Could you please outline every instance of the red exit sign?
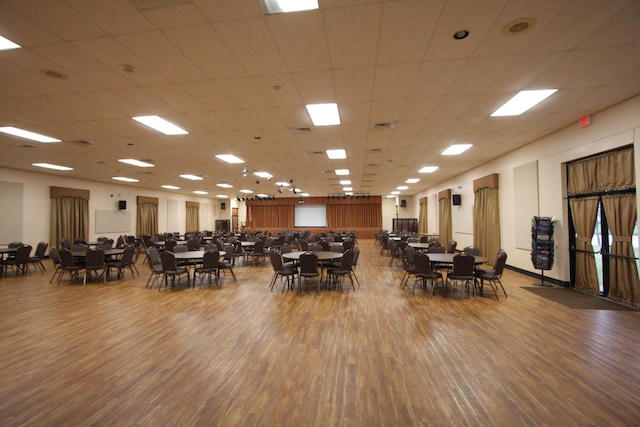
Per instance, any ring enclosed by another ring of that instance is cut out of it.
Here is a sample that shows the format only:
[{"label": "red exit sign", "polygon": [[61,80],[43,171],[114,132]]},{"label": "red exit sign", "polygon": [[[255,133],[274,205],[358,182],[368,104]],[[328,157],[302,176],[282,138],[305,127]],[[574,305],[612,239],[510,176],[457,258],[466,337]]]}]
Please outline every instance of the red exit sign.
[{"label": "red exit sign", "polygon": [[580,128],[583,128],[587,126],[591,125],[592,121],[591,119],[591,115],[587,115],[579,119],[579,124]]}]

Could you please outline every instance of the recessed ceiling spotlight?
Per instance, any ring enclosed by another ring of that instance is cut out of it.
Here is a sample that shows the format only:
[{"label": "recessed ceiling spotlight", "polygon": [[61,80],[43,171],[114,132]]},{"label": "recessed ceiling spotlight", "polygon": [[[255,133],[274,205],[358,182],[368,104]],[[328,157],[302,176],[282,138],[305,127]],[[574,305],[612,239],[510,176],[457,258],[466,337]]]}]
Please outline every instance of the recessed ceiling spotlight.
[{"label": "recessed ceiling spotlight", "polygon": [[469,31],[467,30],[461,30],[454,33],[453,38],[457,40],[461,40],[469,36]]}]

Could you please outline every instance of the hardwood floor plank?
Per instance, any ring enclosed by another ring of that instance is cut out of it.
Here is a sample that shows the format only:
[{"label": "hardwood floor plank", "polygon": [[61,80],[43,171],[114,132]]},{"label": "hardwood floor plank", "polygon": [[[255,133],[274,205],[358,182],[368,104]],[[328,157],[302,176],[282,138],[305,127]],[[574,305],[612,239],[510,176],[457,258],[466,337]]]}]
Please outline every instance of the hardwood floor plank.
[{"label": "hardwood floor plank", "polygon": [[371,240],[362,240],[358,272],[361,286],[358,290],[286,292],[268,290],[272,271],[268,263],[236,267],[237,283],[229,276],[222,276],[222,286],[157,291],[144,288],[149,270],[138,260],[141,277],[83,285],[65,280],[58,286],[47,284],[53,270],[24,277],[9,275],[0,280],[0,425],[237,425],[322,426],[405,425],[420,426],[591,425],[595,426],[634,425],[640,417],[640,339],[640,312],[571,309],[520,289],[531,284],[533,279],[508,270],[503,278],[510,298],[497,300],[493,295],[467,298],[465,289],[457,289],[453,297],[430,296],[417,288],[415,295],[400,288],[401,267],[389,267],[389,257],[378,252]]}]

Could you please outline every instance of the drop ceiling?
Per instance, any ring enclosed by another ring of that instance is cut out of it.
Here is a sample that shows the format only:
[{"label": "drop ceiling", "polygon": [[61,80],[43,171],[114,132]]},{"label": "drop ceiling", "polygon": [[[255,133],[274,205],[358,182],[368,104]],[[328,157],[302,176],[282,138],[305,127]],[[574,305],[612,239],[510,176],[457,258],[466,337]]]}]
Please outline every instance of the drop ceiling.
[{"label": "drop ceiling", "polygon": [[[0,126],[15,126],[61,139],[62,143],[44,144],[0,134],[0,166],[42,172],[31,163],[45,162],[74,167],[73,171],[51,174],[111,183],[114,176],[137,178],[139,183],[122,185],[157,191],[162,184],[182,187],[177,192],[192,194],[195,189],[237,198],[242,188],[282,198],[274,182],[285,181],[315,197],[344,193],[334,169],[350,169],[353,192],[385,196],[412,177],[421,179],[400,194],[409,195],[442,182],[566,126],[577,126],[578,120],[640,93],[640,6],[639,0],[578,0],[534,1],[478,0],[319,1],[320,10],[264,16],[257,0],[65,0],[0,0],[0,34],[23,47],[0,52]],[[520,90],[554,88],[559,92],[519,117],[490,117],[491,113]],[[340,126],[314,127],[304,104],[337,102],[341,118]],[[131,120],[131,116],[158,115],[188,131],[189,135],[164,136]],[[473,143],[473,148],[456,158],[439,155],[453,143]],[[117,162],[126,157],[153,163],[154,168],[138,168]],[[213,157],[217,154],[233,154],[245,160],[245,164],[227,164]],[[330,149],[346,149],[346,160],[330,160],[322,153]],[[526,17],[529,29],[513,35],[508,29]],[[187,173],[203,176],[202,181],[188,181],[178,176]],[[263,170],[274,176],[270,182],[252,175]],[[438,165],[436,173],[418,174],[419,168]],[[453,36],[464,29],[469,36],[457,41]],[[215,185],[223,181],[234,186],[228,190]]]}]

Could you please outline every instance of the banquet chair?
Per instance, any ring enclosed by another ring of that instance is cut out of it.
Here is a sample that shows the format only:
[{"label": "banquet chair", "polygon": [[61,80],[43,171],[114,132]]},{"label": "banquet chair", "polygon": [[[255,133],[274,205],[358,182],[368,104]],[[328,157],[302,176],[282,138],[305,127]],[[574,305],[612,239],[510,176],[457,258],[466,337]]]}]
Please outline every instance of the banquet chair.
[{"label": "banquet chair", "polygon": [[405,272],[401,280],[401,288],[404,289],[407,285],[411,277],[415,278],[416,270],[414,263],[415,258],[416,254],[416,249],[408,245],[404,250],[402,256],[403,267]]},{"label": "banquet chair", "polygon": [[30,273],[29,264],[29,260],[32,249],[31,245],[25,245],[18,248],[16,252],[14,257],[6,259],[2,263],[3,268],[7,266],[12,267],[14,270],[16,275],[20,272],[24,274]]},{"label": "banquet chair", "polygon": [[264,254],[264,241],[259,240],[255,242],[252,251],[245,251],[245,257],[252,259],[254,267],[259,258],[264,263],[265,252]]},{"label": "banquet chair", "polygon": [[315,278],[317,283],[317,291],[319,294],[320,288],[320,276],[318,266],[318,256],[314,252],[306,251],[300,255],[299,262],[300,270],[298,276],[298,286],[299,292],[302,292],[302,282],[304,277],[304,282],[306,286],[306,279]]},{"label": "banquet chair", "polygon": [[278,277],[282,282],[282,278],[286,279],[283,285],[282,289],[282,293],[284,293],[285,286],[291,289],[293,283],[298,273],[297,268],[293,267],[286,267],[283,262],[281,254],[273,250],[269,252],[269,255],[274,274],[272,277],[270,284],[270,289],[272,291]]},{"label": "banquet chair", "polygon": [[447,274],[446,279],[447,285],[451,285],[452,293],[453,295],[453,290],[452,285],[461,283],[462,282],[467,289],[468,297],[472,289],[475,295],[474,277],[475,257],[466,253],[462,253],[454,256],[453,259],[453,266],[451,272]]},{"label": "banquet chair", "polygon": [[447,246],[447,253],[453,254],[454,253],[455,253],[457,245],[457,241],[455,240],[450,240]]},{"label": "banquet chair", "polygon": [[119,278],[124,278],[125,269],[129,269],[131,273],[133,278],[135,278],[135,274],[134,270],[135,266],[133,260],[135,248],[131,245],[127,245],[124,249],[122,256],[122,258],[118,260],[110,261],[107,266],[108,268],[108,272],[113,268],[118,270],[117,274]]},{"label": "banquet chair", "polygon": [[505,289],[501,281],[501,277],[506,263],[507,255],[504,250],[500,249],[497,253],[495,261],[492,269],[475,269],[475,278],[480,280],[480,290],[482,295],[484,283],[485,279],[489,283],[495,295],[497,300],[499,300],[497,284],[499,284],[505,297],[508,297]]},{"label": "banquet chair", "polygon": [[147,281],[146,286],[152,289],[156,281],[160,278],[164,277],[163,274],[162,264],[159,253],[157,247],[154,246],[147,249],[147,262],[150,268],[150,275]]},{"label": "banquet chair", "polygon": [[30,256],[28,260],[30,264],[32,264],[39,270],[43,273],[46,269],[42,261],[45,258],[48,247],[48,243],[42,241],[37,244],[36,250],[33,256]]},{"label": "banquet chair", "polygon": [[332,281],[340,291],[343,292],[342,281],[343,278],[348,277],[354,290],[356,290],[353,278],[352,267],[354,254],[353,250],[348,250],[344,252],[344,253],[340,267],[336,267],[330,268],[327,272],[327,281],[333,280]]},{"label": "banquet chair", "polygon": [[75,263],[73,256],[70,250],[66,248],[62,248],[59,252],[61,264],[60,274],[58,275],[58,279],[57,284],[61,284],[60,283],[65,273],[68,273],[71,280],[78,277],[80,271],[84,269],[84,265]]},{"label": "banquet chair", "polygon": [[419,281],[426,292],[427,288],[427,284],[431,281],[431,295],[433,296],[438,281],[444,286],[443,276],[442,273],[432,270],[431,263],[427,254],[425,253],[419,253],[414,256],[415,276],[415,281],[412,293],[415,293],[416,284],[417,285]]},{"label": "banquet chair", "polygon": [[49,255],[55,269],[49,283],[52,284],[53,280],[57,278],[58,274],[60,274],[62,269],[62,266],[59,253],[56,247],[52,246],[49,250]]},{"label": "banquet chair", "polygon": [[235,265],[235,253],[234,255],[235,246],[230,244],[224,246],[225,254],[222,260],[218,261],[217,268],[218,266],[217,275],[218,282],[219,280],[221,271],[226,274],[227,269],[230,272],[235,282],[236,282],[236,277],[233,268]]},{"label": "banquet chair", "polygon": [[213,275],[217,284],[219,285],[217,272],[218,268],[218,264],[219,252],[216,250],[209,250],[204,253],[202,265],[196,268],[194,272],[194,276],[197,274],[200,280],[200,286],[203,290],[203,282],[204,276],[208,276],[208,282],[211,286],[211,276]]},{"label": "banquet chair", "polygon": [[358,261],[360,254],[360,249],[359,247],[355,247],[354,249],[353,247],[353,252],[352,273],[353,278],[355,279],[359,289],[360,285],[360,284],[356,274],[356,270]]},{"label": "banquet chair", "polygon": [[105,253],[103,249],[98,248],[87,250],[85,258],[85,265],[84,272],[83,285],[87,285],[86,284],[88,276],[90,280],[92,274],[96,273],[98,279],[104,276],[104,283],[106,283],[107,275],[107,265],[105,262]]},{"label": "banquet chair", "polygon": [[467,246],[461,251],[469,255],[476,256],[480,256],[481,252],[479,248],[472,246]]},{"label": "banquet chair", "polygon": [[[181,276],[186,275],[187,279],[187,286],[190,287],[190,276],[189,272],[186,268],[178,266],[176,260],[175,255],[171,252],[165,251],[160,254],[164,278],[165,286],[168,284],[168,279],[171,278],[171,287],[174,289],[176,277],[178,280],[178,284],[179,284]],[[160,285],[159,290],[163,287]]]}]

